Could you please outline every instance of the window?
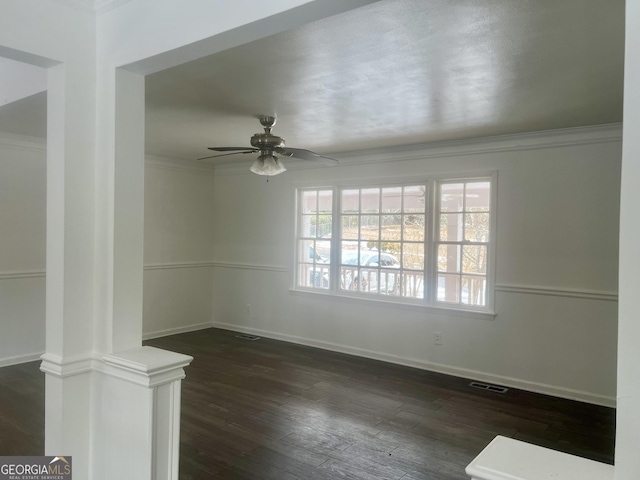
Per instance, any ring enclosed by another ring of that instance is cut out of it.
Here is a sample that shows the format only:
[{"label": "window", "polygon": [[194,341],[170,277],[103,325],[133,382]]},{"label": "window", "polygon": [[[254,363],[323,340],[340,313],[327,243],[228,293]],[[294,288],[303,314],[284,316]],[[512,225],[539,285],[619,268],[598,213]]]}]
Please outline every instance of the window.
[{"label": "window", "polygon": [[417,298],[424,298],[425,227],[426,223],[425,197],[426,185],[410,185],[395,187],[345,189],[341,190],[340,235],[340,289],[382,295]]},{"label": "window", "polygon": [[333,211],[333,189],[319,189],[317,190],[304,190],[299,192],[299,203],[298,262],[298,286],[322,289],[326,290],[330,288],[331,280],[330,260],[331,256],[331,239]]},{"label": "window", "polygon": [[466,181],[464,182],[442,182],[438,183],[437,208],[438,231],[437,250],[437,301],[441,303],[485,306],[487,293],[487,266],[489,247],[490,219],[490,183],[486,181]]},{"label": "window", "polygon": [[492,271],[492,177],[458,179],[437,179],[401,184],[298,189],[297,257],[295,286],[299,289],[352,297],[385,299],[389,301],[468,310],[489,311]]}]

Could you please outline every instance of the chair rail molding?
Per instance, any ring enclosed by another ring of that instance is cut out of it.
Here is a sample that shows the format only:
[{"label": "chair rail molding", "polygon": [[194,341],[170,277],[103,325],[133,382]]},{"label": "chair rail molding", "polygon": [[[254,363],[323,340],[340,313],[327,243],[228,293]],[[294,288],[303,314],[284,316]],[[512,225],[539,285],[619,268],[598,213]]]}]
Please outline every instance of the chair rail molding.
[{"label": "chair rail molding", "polygon": [[287,273],[291,271],[290,267],[273,265],[252,264],[233,262],[219,262],[215,261],[211,264],[217,268],[237,269],[252,270],[270,271],[277,272],[283,272]]},{"label": "chair rail molding", "polygon": [[16,271],[0,272],[0,280],[6,279],[9,280],[13,279],[36,278],[42,278],[46,277],[46,272],[43,270],[28,270],[24,271]]},{"label": "chair rail molding", "polygon": [[507,293],[515,293],[533,295],[556,296],[560,297],[586,299],[618,302],[618,292],[581,289],[575,289],[546,286],[535,286],[527,285],[503,284],[496,284],[494,288],[496,292]]}]

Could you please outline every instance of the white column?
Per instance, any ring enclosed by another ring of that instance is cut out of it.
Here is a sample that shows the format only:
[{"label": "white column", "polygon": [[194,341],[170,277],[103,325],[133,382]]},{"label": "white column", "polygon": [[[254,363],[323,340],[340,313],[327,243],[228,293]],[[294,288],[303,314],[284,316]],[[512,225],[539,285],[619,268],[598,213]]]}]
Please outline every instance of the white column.
[{"label": "white column", "polygon": [[149,347],[140,347],[135,349],[104,356],[103,400],[104,404],[102,424],[106,426],[103,451],[105,479],[140,480],[178,480],[181,379],[185,376],[183,368],[192,361],[192,357]]},{"label": "white column", "polygon": [[144,77],[121,69],[115,69],[115,125],[113,228],[113,315],[108,339],[107,352],[113,352],[139,347],[142,341],[143,293],[144,175],[145,102]]},{"label": "white column", "polygon": [[94,196],[95,76],[89,58],[79,58],[76,62],[60,64],[48,70],[47,203],[46,351],[41,368],[46,374],[45,437],[45,454],[50,455],[71,455],[74,459],[74,474],[80,479],[88,477],[90,457],[91,431],[91,371],[93,344],[93,296],[94,274],[93,266]]},{"label": "white column", "polygon": [[108,121],[103,116],[98,124],[109,139],[106,151],[95,151],[96,88],[95,69],[89,61],[77,65],[66,63],[50,68],[48,74],[47,283],[47,318],[46,349],[41,367],[46,374],[46,416],[45,453],[49,455],[68,455],[73,457],[74,475],[78,480],[93,479],[169,480],[178,478],[180,382],[192,357],[141,346],[142,330],[144,192],[144,77],[122,70],[112,70]]},{"label": "white column", "polygon": [[616,480],[627,480],[640,478],[640,278],[640,216],[637,209],[640,203],[640,111],[640,0],[626,0],[626,27],[624,99],[623,152],[621,179],[620,245],[619,284],[617,419],[616,442]]},{"label": "white column", "polygon": [[97,303],[105,308],[98,308],[95,349],[105,354],[95,365],[96,372],[93,462],[93,479],[168,480],[178,478],[180,406],[180,381],[185,376],[183,368],[191,362],[191,357],[150,347],[142,347],[143,289],[144,175],[144,76],[104,65],[99,70],[98,120],[99,134],[97,155],[99,178],[97,206],[99,216],[96,229],[100,232],[96,254],[96,267],[100,274]]}]

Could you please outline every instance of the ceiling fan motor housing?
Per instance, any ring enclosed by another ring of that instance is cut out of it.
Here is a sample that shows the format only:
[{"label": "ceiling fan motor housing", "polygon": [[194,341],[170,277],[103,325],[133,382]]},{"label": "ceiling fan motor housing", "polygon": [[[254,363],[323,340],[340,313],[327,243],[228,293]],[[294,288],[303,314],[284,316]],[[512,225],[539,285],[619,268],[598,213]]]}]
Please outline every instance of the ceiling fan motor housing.
[{"label": "ceiling fan motor housing", "polygon": [[281,137],[273,135],[270,133],[255,133],[251,138],[251,145],[256,148],[262,150],[267,150],[272,151],[278,148],[283,148],[285,145],[285,140]]}]

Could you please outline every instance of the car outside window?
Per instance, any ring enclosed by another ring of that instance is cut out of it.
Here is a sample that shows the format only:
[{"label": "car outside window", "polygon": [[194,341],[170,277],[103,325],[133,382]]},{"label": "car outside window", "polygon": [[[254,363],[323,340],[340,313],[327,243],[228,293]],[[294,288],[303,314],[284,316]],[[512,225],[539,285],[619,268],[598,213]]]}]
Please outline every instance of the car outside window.
[{"label": "car outside window", "polygon": [[493,245],[492,218],[493,213],[492,176],[458,179],[434,179],[419,183],[380,186],[311,188],[298,190],[296,288],[310,291],[322,290],[326,293],[364,298],[384,298],[388,300],[451,308],[486,310],[490,307]]}]

